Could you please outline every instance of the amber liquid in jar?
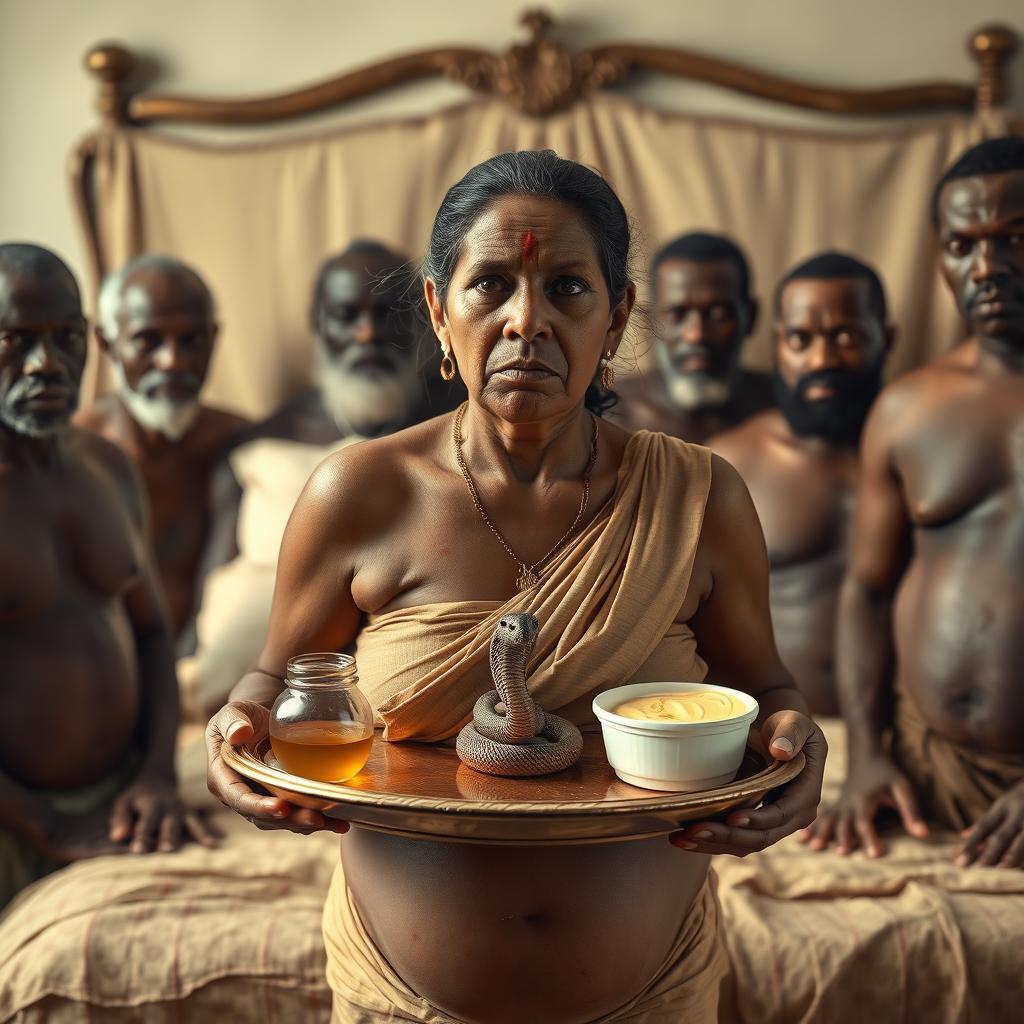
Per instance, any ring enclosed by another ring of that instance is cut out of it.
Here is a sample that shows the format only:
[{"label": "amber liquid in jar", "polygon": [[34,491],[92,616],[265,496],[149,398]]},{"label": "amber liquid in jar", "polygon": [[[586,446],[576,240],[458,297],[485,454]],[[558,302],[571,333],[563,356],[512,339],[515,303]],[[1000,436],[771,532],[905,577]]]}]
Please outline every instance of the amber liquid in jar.
[{"label": "amber liquid in jar", "polygon": [[272,748],[282,768],[291,774],[323,782],[342,782],[356,775],[366,765],[373,740],[373,729],[361,723],[311,720],[272,725],[270,736]]}]

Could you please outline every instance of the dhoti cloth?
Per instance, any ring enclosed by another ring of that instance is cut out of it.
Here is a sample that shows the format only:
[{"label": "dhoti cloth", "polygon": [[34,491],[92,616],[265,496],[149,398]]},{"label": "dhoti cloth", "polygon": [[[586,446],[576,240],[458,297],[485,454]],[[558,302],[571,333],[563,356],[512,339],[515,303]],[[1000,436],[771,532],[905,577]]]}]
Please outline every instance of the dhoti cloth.
[{"label": "dhoti cloth", "polygon": [[995,800],[1024,779],[1024,756],[991,752],[953,742],[937,734],[928,726],[912,698],[903,693],[897,695],[893,740],[893,755],[897,764],[913,785],[926,819],[958,832],[972,825],[987,812]]},{"label": "dhoti cloth", "polygon": [[[26,840],[9,831],[0,829],[0,910],[24,888],[63,866],[47,857]],[[76,816],[89,814],[110,803],[118,793],[122,791],[137,769],[138,757],[134,754],[124,766],[105,779],[85,787],[63,790],[35,790],[36,795],[48,805],[58,815]]]},{"label": "dhoti cloth", "polygon": [[[591,523],[546,567],[540,584],[504,603],[476,601],[432,604],[371,616],[357,639],[356,656],[361,683],[384,726],[386,740],[443,741],[453,736],[470,720],[475,699],[493,687],[488,664],[489,643],[500,616],[519,611],[535,614],[541,628],[528,668],[528,686],[536,702],[586,728],[594,724],[590,701],[605,689],[635,681],[702,681],[707,671],[689,626],[675,621],[687,593],[711,479],[710,451],[659,434],[640,432],[628,441],[612,498]],[[355,910],[339,868],[324,914],[324,934],[328,957],[328,978],[335,995],[337,1021],[452,1020],[406,987],[372,943]],[[719,983],[726,970],[713,888],[707,885],[680,922],[680,930],[658,976],[606,1021],[680,1020],[715,1021]]]}]

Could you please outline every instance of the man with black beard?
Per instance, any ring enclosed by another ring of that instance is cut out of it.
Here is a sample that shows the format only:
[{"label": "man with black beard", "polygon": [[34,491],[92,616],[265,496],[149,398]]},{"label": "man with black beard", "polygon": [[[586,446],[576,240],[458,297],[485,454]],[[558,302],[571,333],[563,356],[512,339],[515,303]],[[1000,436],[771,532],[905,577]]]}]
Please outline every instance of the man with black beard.
[{"label": "man with black beard", "polygon": [[114,372],[117,392],[103,397],[76,418],[76,424],[99,433],[121,448],[138,468],[145,485],[151,510],[154,549],[174,634],[183,653],[190,648],[202,556],[209,537],[211,514],[208,498],[212,473],[239,438],[244,419],[200,402],[218,331],[212,294],[197,272],[176,259],[151,254],[139,257],[105,279],[100,292],[96,337]]},{"label": "man with black beard", "polygon": [[728,429],[772,405],[771,379],[767,374],[741,368],[742,347],[756,325],[758,301],[751,293],[749,265],[741,250],[725,236],[695,232],[678,237],[661,248],[653,260],[650,275],[655,327],[653,346],[655,369],[622,380],[616,389],[621,401],[606,416],[630,430],[657,430],[698,444],[710,436]]},{"label": "man with black beard", "polygon": [[711,447],[738,468],[749,488],[765,532],[771,569],[770,584],[771,611],[779,650],[816,715],[838,714],[834,674],[834,638],[839,591],[847,563],[850,527],[858,478],[858,443],[869,408],[881,387],[883,363],[896,334],[887,324],[885,292],[875,271],[853,257],[829,251],[811,258],[792,269],[779,284],[775,298],[774,388],[778,406],[711,440]]}]

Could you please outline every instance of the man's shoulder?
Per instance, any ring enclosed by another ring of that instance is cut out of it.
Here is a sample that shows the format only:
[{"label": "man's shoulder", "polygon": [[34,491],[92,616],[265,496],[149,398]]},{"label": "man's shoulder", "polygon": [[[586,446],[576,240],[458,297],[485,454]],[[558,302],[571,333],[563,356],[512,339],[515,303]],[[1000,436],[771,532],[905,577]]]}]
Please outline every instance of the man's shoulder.
[{"label": "man's shoulder", "polygon": [[887,422],[897,422],[909,416],[917,416],[931,412],[940,413],[962,384],[966,385],[970,379],[970,370],[963,358],[963,353],[954,350],[936,360],[906,373],[887,384],[881,391],[872,410],[874,418]]},{"label": "man's shoulder", "polygon": [[143,491],[138,471],[131,459],[120,446],[92,430],[81,426],[71,426],[68,433],[68,449],[77,462],[87,471],[110,481],[134,504]]},{"label": "man's shoulder", "polygon": [[775,409],[768,409],[751,416],[740,423],[709,438],[706,444],[714,452],[738,468],[760,457],[779,440],[784,424],[781,414]]},{"label": "man's shoulder", "polygon": [[245,431],[252,425],[250,421],[239,415],[217,407],[203,404],[200,408],[198,427],[198,433],[204,446],[210,446],[224,449],[232,447],[243,439]]}]

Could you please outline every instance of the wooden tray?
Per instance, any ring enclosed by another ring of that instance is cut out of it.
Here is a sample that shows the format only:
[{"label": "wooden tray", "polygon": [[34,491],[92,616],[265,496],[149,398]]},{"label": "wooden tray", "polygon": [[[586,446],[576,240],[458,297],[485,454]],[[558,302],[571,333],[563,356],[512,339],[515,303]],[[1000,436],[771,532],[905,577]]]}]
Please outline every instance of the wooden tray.
[{"label": "wooden tray", "polygon": [[562,844],[648,838],[668,834],[686,822],[719,816],[734,808],[757,805],[767,793],[794,778],[805,764],[802,753],[787,763],[769,759],[756,733],[752,732],[738,778],[727,785],[695,793],[661,793],[634,787],[619,780],[606,760],[601,734],[585,734],[583,756],[575,766],[555,775],[524,780],[485,776],[463,766],[452,746],[385,742],[376,736],[366,768],[345,783],[325,783],[294,776],[279,767],[266,736],[246,747],[222,746],[223,759],[241,775],[292,802],[362,826],[421,838],[488,843]]}]

